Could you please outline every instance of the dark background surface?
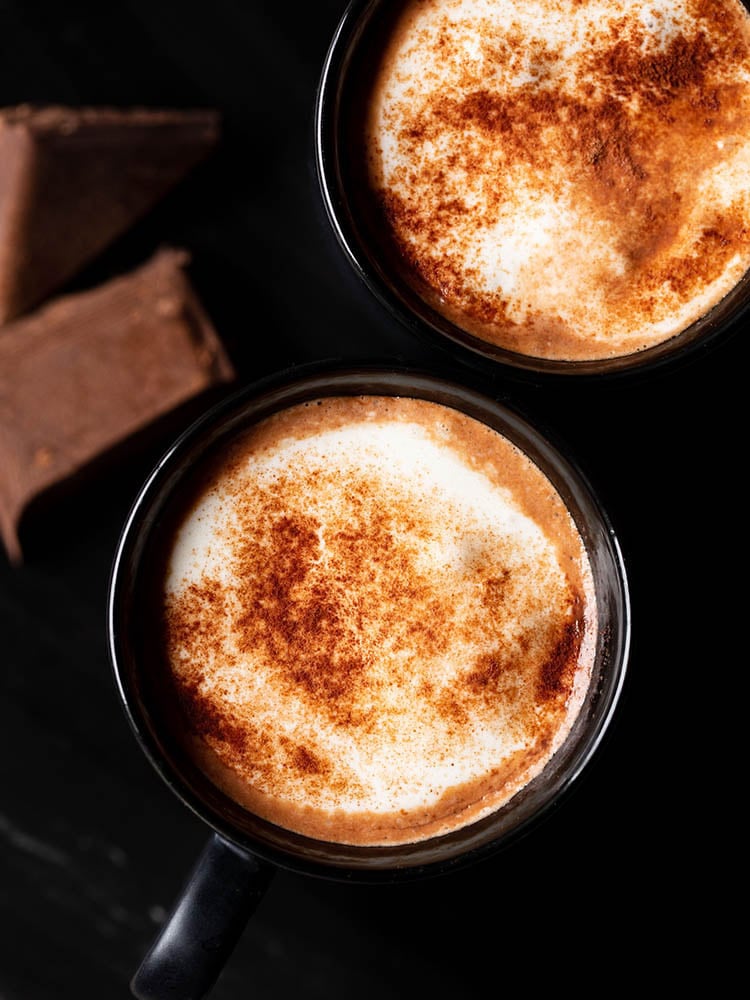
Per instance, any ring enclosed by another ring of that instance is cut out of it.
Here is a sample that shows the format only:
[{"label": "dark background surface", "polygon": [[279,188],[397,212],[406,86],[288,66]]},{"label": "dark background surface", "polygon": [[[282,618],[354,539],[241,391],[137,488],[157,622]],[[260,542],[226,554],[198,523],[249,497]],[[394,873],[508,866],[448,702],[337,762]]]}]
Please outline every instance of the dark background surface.
[{"label": "dark background surface", "polygon": [[[401,887],[337,884],[279,871],[212,993],[214,1000],[483,996],[492,977],[530,979],[534,994],[563,983],[606,994],[613,982],[658,986],[710,974],[715,996],[735,962],[722,895],[736,877],[731,848],[737,793],[715,792],[743,719],[739,680],[746,664],[742,606],[733,568],[744,569],[745,356],[746,326],[673,372],[603,385],[524,383],[454,364],[455,374],[523,410],[567,446],[598,490],[620,539],[630,577],[634,626],[631,667],[616,722],[592,766],[571,795],[545,823],[509,850],[468,870]],[[209,4],[132,0],[114,5],[0,0],[0,104],[38,102],[217,107],[224,113],[224,139],[217,154],[70,285],[83,288],[142,261],[163,241],[192,250],[191,277],[237,365],[242,384],[307,360],[382,358],[445,363],[376,306],[328,237],[311,168],[313,96],[327,46],[345,2],[324,0],[308,5],[214,0]],[[121,525],[143,477],[168,443],[158,437],[121,465],[25,528],[26,565],[13,569],[0,552],[0,1000],[94,997],[126,1000],[128,983],[207,838],[207,830],[162,784],[130,734],[115,692],[106,649],[105,610],[108,576]]]}]

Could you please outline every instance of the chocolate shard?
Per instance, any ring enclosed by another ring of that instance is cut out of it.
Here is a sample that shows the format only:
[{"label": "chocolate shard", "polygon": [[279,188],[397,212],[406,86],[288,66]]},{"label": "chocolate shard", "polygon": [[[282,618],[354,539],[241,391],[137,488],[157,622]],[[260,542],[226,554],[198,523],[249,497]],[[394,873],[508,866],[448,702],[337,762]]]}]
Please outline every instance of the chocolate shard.
[{"label": "chocolate shard", "polygon": [[97,468],[97,459],[191,401],[202,401],[213,392],[219,392],[236,377],[234,367],[185,270],[190,258],[184,250],[163,247],[137,269],[93,289],[60,297],[33,313],[0,328],[0,535],[12,564],[23,562],[18,526],[29,504],[59,485],[75,480],[82,469]]},{"label": "chocolate shard", "polygon": [[133,109],[21,105],[0,110],[0,322],[7,322],[41,303],[143,216],[213,150],[219,139],[220,117],[214,110]]}]

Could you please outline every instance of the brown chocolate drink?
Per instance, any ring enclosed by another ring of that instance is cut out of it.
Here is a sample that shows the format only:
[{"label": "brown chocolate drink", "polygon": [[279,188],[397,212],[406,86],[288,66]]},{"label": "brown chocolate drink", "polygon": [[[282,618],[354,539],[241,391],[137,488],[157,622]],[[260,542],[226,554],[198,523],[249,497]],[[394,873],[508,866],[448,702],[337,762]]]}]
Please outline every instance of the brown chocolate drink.
[{"label": "brown chocolate drink", "polygon": [[670,341],[720,304],[750,269],[750,17],[740,0],[531,0],[408,0],[385,6],[369,46],[362,42],[350,73],[360,89],[342,141],[350,154],[347,185],[360,228],[385,274],[400,276],[432,310],[474,337],[502,349],[543,359],[578,362],[629,356]]},{"label": "brown chocolate drink", "polygon": [[170,728],[199,770],[236,803],[273,824],[319,840],[352,845],[407,845],[460,829],[497,811],[545,769],[571,730],[587,695],[598,643],[597,600],[586,546],[561,496],[543,471],[502,433],[451,407],[425,399],[367,394],[313,398],[273,414],[238,432],[199,463],[175,508],[158,518],[163,575],[149,574],[155,589],[147,601],[156,627],[144,626],[144,657],[151,663],[143,694],[153,704],[156,691]]}]

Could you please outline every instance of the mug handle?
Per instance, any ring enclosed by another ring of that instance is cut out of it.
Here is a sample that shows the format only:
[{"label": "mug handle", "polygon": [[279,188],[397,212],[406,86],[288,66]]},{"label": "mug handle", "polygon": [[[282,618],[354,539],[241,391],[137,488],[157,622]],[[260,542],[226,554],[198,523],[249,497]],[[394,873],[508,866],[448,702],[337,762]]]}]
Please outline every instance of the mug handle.
[{"label": "mug handle", "polygon": [[250,916],[264,896],[275,870],[274,866],[234,846],[214,832],[208,840],[173,909],[130,983],[131,993],[139,1000],[199,1000],[209,992],[238,941]]}]

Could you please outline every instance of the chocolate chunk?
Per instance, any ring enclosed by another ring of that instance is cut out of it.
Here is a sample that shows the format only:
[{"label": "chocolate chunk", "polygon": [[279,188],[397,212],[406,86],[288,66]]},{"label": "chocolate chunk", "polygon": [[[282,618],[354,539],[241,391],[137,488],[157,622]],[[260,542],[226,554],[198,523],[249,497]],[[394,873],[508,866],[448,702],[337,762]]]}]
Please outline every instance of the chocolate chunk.
[{"label": "chocolate chunk", "polygon": [[219,138],[219,115],[211,110],[192,110],[41,107],[24,105],[0,110],[0,323],[17,317],[57,291],[87,263],[141,218],[214,148]]},{"label": "chocolate chunk", "polygon": [[0,535],[12,563],[23,561],[18,527],[25,508],[47,490],[74,477],[101,456],[188,401],[197,399],[235,379],[234,367],[184,270],[190,259],[185,251],[163,247],[141,267],[91,290],[63,296],[30,315],[0,328]]}]

